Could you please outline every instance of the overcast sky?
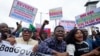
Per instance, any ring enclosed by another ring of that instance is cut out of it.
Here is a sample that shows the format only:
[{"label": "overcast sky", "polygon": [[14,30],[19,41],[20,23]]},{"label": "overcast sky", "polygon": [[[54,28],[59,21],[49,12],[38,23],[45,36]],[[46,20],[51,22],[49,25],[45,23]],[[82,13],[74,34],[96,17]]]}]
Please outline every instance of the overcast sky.
[{"label": "overcast sky", "polygon": [[[51,23],[47,26],[46,27],[53,29],[55,25],[54,26],[55,22],[56,21],[51,21],[49,19],[49,14],[48,16],[49,9],[60,7],[62,7],[63,12],[63,16],[62,20],[75,20],[75,16],[79,15],[83,13],[85,13],[85,8],[87,7],[84,6],[88,0],[19,0],[30,5],[38,9],[38,10],[37,14],[35,18],[34,25],[37,23],[39,24],[40,22],[40,12],[42,12],[42,16],[41,19],[42,17],[42,22],[46,19],[50,21],[50,22]],[[14,0],[0,0],[0,23],[4,22],[8,24],[8,25],[12,27],[16,27],[16,22],[19,22],[19,20],[14,19],[10,17],[9,16],[9,12],[10,12],[13,1]],[[23,22],[23,27],[28,26],[28,23]],[[97,7],[100,7],[100,1],[97,5]],[[94,1],[96,0],[91,0]]]}]

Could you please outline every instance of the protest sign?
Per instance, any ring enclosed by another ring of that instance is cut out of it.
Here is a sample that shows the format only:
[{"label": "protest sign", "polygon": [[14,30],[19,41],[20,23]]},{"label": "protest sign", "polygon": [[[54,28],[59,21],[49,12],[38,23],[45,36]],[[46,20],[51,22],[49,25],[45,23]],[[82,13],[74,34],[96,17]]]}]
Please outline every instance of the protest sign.
[{"label": "protest sign", "polygon": [[60,7],[58,8],[50,9],[49,12],[50,20],[52,20],[61,19],[62,17],[62,8]]},{"label": "protest sign", "polygon": [[18,0],[14,0],[11,10],[9,16],[15,18],[16,19],[20,19],[18,20],[24,21],[28,23],[33,23],[34,20],[37,12],[37,8],[35,8],[29,5]]},{"label": "protest sign", "polygon": [[68,31],[72,30],[75,26],[75,24],[76,26],[75,21],[62,20],[59,22],[59,25],[62,25],[66,31]]},{"label": "protest sign", "polygon": [[100,23],[100,7],[96,9],[85,13],[78,16],[76,16],[76,22],[79,28],[80,28],[93,25],[98,24]]}]

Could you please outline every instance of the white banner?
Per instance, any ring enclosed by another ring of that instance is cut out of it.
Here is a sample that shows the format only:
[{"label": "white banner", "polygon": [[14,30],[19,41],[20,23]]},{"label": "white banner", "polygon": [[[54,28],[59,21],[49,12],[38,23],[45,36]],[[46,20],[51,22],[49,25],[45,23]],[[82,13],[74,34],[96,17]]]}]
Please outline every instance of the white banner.
[{"label": "white banner", "polygon": [[13,46],[9,44],[11,43],[4,41],[3,40],[0,44],[0,56],[50,56],[52,55],[47,55],[39,53],[34,53],[32,52],[33,46],[21,44],[16,44]]}]

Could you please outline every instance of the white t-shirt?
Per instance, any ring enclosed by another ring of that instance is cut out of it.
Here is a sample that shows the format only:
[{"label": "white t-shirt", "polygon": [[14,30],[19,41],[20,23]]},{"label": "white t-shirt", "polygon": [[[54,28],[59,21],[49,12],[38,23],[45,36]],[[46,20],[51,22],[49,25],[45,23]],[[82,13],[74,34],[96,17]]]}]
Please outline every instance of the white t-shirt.
[{"label": "white t-shirt", "polygon": [[70,55],[74,56],[75,48],[76,47],[72,44],[68,44],[67,47],[67,51],[69,54]]}]

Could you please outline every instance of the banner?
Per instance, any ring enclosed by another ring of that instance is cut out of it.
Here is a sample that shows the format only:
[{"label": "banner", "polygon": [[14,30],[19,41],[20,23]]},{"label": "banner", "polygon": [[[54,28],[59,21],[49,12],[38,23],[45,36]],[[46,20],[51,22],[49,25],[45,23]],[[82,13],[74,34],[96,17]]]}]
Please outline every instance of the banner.
[{"label": "banner", "polygon": [[100,7],[96,9],[83,14],[78,16],[76,16],[76,22],[79,28],[80,28],[93,25],[98,24],[100,23]]},{"label": "banner", "polygon": [[16,19],[20,19],[18,20],[24,21],[28,23],[33,23],[34,20],[37,12],[37,8],[35,8],[22,2],[18,0],[14,0],[11,10],[9,16],[15,18]]},{"label": "banner", "polygon": [[58,8],[50,9],[49,12],[50,20],[61,19],[62,17],[62,8],[60,7]]},{"label": "banner", "polygon": [[10,43],[6,41],[2,41],[0,44],[0,56],[50,56],[52,55],[47,55],[40,53],[36,53],[32,52],[33,46],[21,44],[15,44],[14,46],[10,45]]},{"label": "banner", "polygon": [[75,26],[75,24],[76,26],[75,21],[62,20],[59,22],[59,25],[62,25],[66,31],[68,31],[72,30]]}]

